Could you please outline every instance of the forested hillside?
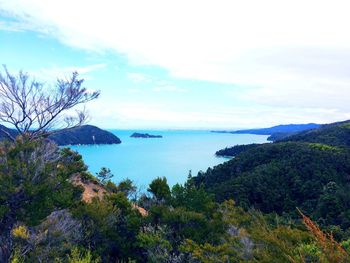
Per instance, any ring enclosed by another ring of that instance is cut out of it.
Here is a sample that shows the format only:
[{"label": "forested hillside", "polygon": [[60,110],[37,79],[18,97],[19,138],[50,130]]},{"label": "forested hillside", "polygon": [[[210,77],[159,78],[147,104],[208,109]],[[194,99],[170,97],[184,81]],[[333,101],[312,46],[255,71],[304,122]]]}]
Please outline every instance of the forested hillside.
[{"label": "forested hillside", "polygon": [[5,69],[5,75],[0,74],[1,112],[0,121],[12,124],[17,130],[16,134],[8,134],[9,140],[0,140],[0,263],[40,262],[94,263],[101,262],[167,262],[171,263],[226,262],[327,262],[331,263],[350,262],[350,197],[350,156],[346,136],[347,124],[334,125],[343,132],[325,131],[333,136],[323,136],[322,129],[318,137],[311,134],[311,138],[331,138],[326,143],[307,139],[269,144],[239,147],[234,159],[194,177],[189,173],[188,180],[183,185],[177,184],[170,188],[165,177],[154,179],[145,191],[139,191],[129,179],[116,183],[112,182],[113,174],[106,166],[93,176],[80,155],[68,148],[59,147],[54,141],[46,138],[55,135],[54,125],[65,120],[68,133],[61,138],[72,143],[79,136],[75,133],[82,129],[90,142],[100,138],[94,127],[81,125],[87,117],[84,111],[78,111],[76,117],[63,114],[80,104],[84,104],[99,97],[99,91],[91,92],[82,86],[83,80],[74,72],[71,78],[57,81],[56,90],[45,89],[21,71],[17,77],[12,75]]},{"label": "forested hillside", "polygon": [[[347,262],[350,241],[337,235],[339,243],[324,233],[306,216],[299,214],[299,219],[293,221],[277,215],[265,215],[256,210],[242,208],[231,199],[223,202],[215,202],[213,195],[205,191],[203,187],[196,187],[191,176],[184,185],[175,185],[171,190],[165,178],[157,178],[148,186],[147,193],[135,198],[136,189],[128,179],[116,185],[110,181],[111,175],[109,169],[102,169],[96,178],[89,173],[80,155],[67,149],[59,149],[53,144],[48,145],[44,142],[27,143],[18,140],[16,145],[1,144],[1,157],[7,163],[0,166],[0,209],[1,234],[0,257],[6,260],[6,253],[10,253],[10,262],[67,262],[71,263],[90,262],[241,262],[249,261],[262,262],[305,262],[305,258],[312,262]],[[84,186],[89,186],[96,195],[83,199],[82,193],[88,190]],[[35,153],[40,161],[30,158]],[[79,184],[75,184],[76,176],[80,177]],[[36,178],[31,175],[38,173]]]},{"label": "forested hillside", "polygon": [[302,132],[292,136],[284,139],[286,141],[293,141],[322,143],[324,144],[342,147],[350,147],[350,121],[341,122],[323,125],[317,129]]},{"label": "forested hillside", "polygon": [[[350,198],[349,194],[350,186],[350,159],[349,148],[350,128],[349,121],[322,126],[314,130],[303,132],[277,143],[246,146],[239,151],[237,146],[230,150],[234,153],[235,158],[223,164],[210,169],[194,178],[197,185],[203,185],[207,191],[215,195],[216,200],[220,202],[232,198],[241,206],[245,208],[253,207],[265,213],[275,213],[288,217],[297,218],[297,207],[309,215],[321,225],[326,227],[335,226],[346,235],[350,225]],[[229,152],[230,148],[225,151]]]}]

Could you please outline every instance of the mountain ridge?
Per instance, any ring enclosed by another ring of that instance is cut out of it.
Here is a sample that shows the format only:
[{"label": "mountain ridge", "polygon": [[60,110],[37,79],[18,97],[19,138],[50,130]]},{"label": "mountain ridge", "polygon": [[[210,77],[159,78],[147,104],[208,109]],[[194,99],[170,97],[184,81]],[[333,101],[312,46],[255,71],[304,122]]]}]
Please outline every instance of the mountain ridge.
[{"label": "mountain ridge", "polygon": [[267,140],[272,141],[285,138],[289,136],[297,133],[302,131],[319,128],[322,125],[314,123],[309,123],[307,124],[283,124],[274,126],[267,128],[245,129],[241,130],[229,131],[212,131],[210,132],[221,133],[243,134],[267,135],[269,135],[269,136]]}]

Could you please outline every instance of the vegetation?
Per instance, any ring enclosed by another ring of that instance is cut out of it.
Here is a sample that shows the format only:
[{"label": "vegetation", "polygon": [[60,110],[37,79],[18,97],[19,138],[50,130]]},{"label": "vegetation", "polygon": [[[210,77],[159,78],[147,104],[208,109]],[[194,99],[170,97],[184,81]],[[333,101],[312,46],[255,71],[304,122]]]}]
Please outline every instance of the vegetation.
[{"label": "vegetation", "polygon": [[[102,168],[96,177],[89,173],[80,155],[67,148],[61,148],[46,139],[44,131],[34,134],[28,129],[14,140],[0,142],[0,262],[58,262],[81,263],[114,262],[309,262],[349,262],[350,228],[349,190],[350,154],[346,144],[338,145],[312,141],[295,141],[261,145],[242,150],[235,158],[195,177],[189,176],[187,182],[170,187],[165,178],[156,178],[150,184],[146,192],[137,197],[137,189],[129,179],[117,185],[111,181],[112,175],[108,168]],[[88,198],[85,193],[90,190]]]},{"label": "vegetation", "polygon": [[110,132],[91,125],[81,125],[83,126],[73,128],[65,129],[56,132],[48,136],[49,139],[53,140],[56,144],[64,146],[66,145],[87,144],[118,144],[122,142],[117,136]]},{"label": "vegetation", "polygon": [[241,206],[247,209],[253,207],[265,213],[275,213],[289,217],[298,218],[297,206],[323,226],[337,225],[344,231],[350,227],[350,197],[348,193],[350,189],[349,173],[350,169],[350,155],[349,150],[321,144],[294,142],[282,142],[284,143],[265,144],[243,152],[230,161],[216,167],[198,175],[194,180],[197,186],[203,184],[207,191],[214,194],[217,201],[221,202],[232,197]]},{"label": "vegetation", "polygon": [[248,144],[246,145],[238,145],[231,147],[227,147],[216,152],[217,157],[218,156],[229,157],[233,157],[245,151],[256,147],[260,145],[258,144]]},{"label": "vegetation", "polygon": [[300,142],[320,143],[334,146],[343,147],[350,147],[350,121],[340,122],[331,124],[323,125],[318,129],[303,132],[287,138],[284,140]]},{"label": "vegetation", "polygon": [[[45,209],[46,213],[39,218],[27,211],[28,216],[16,218],[10,232],[11,244],[11,262],[217,262],[240,262],[245,261],[272,262],[345,262],[348,258],[347,245],[349,241],[343,240],[344,248],[329,234],[325,234],[306,216],[301,217],[310,225],[303,226],[301,222],[286,219],[277,215],[265,215],[256,210],[240,208],[231,199],[220,203],[215,202],[213,195],[206,192],[203,186],[197,187],[194,183],[194,178],[190,177],[184,185],[176,184],[171,190],[165,178],[156,178],[149,186],[149,194],[142,195],[136,204],[147,209],[148,214],[142,216],[127,196],[130,181],[115,185],[110,181],[102,183],[114,189],[102,198],[95,198],[90,202],[82,202],[79,198],[81,191],[62,200],[59,192],[53,192],[51,197],[47,192],[42,193],[48,198],[62,201],[58,204],[51,202],[39,202],[29,201],[31,210],[38,211]],[[57,166],[66,174],[87,173],[81,157],[67,149],[59,150],[61,157],[68,161],[64,162],[60,159],[59,163],[47,168],[47,172],[57,171]],[[340,261],[332,261],[328,255],[336,255]],[[87,178],[97,179],[90,174]],[[70,189],[74,190],[74,186],[70,185]]]}]

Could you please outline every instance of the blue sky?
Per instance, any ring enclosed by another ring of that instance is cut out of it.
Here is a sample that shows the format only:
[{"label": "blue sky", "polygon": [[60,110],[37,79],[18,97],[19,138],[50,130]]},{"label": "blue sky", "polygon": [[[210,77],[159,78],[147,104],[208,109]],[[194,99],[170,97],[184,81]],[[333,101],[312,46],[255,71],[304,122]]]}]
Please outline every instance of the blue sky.
[{"label": "blue sky", "polygon": [[86,88],[101,90],[101,98],[86,105],[91,115],[91,123],[105,128],[192,129],[224,129],[248,127],[265,127],[277,124],[318,122],[322,123],[350,119],[349,95],[350,41],[347,27],[350,23],[347,13],[348,1],[262,1],[202,1],[79,1],[60,1],[18,0],[6,1],[0,0],[0,53],[1,63],[6,65],[12,72],[22,69],[49,85],[58,77],[67,76],[76,69],[86,81]]}]

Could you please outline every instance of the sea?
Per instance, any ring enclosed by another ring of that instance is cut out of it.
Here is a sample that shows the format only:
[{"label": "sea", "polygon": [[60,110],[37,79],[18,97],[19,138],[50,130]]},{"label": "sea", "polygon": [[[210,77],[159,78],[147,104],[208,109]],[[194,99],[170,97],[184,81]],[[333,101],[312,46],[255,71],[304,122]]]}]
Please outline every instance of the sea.
[{"label": "sea", "polygon": [[[215,133],[209,131],[195,130],[109,130],[121,139],[122,143],[113,145],[75,145],[69,147],[81,154],[91,173],[95,174],[103,167],[109,168],[114,176],[111,180],[117,183],[127,178],[133,181],[140,191],[145,191],[152,180],[158,177],[166,177],[169,185],[172,186],[178,183],[183,184],[186,180],[190,172],[194,177],[200,171],[205,171],[209,168],[230,160],[229,158],[217,157],[214,152],[223,148],[238,145],[254,143],[266,143],[268,136],[262,135]],[[131,138],[130,135],[135,132],[148,133],[154,135],[162,135],[164,138]]]}]

